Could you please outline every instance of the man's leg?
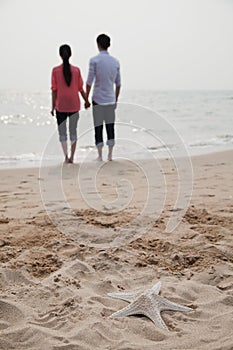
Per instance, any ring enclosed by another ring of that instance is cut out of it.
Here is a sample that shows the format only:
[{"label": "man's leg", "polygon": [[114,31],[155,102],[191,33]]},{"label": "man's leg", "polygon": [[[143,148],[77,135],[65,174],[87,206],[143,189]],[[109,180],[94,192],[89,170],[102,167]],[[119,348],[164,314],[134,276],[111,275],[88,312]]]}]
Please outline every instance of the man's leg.
[{"label": "man's leg", "polygon": [[102,157],[103,141],[103,106],[98,105],[94,103],[93,104],[93,118],[95,130],[95,142],[97,149],[98,155],[97,159],[98,161],[102,161]]},{"label": "man's leg", "polygon": [[112,161],[112,155],[113,149],[115,142],[115,124],[114,126],[115,120],[115,105],[110,105],[105,107],[105,123],[107,135],[107,144],[109,148],[108,153],[108,160],[111,161]]},{"label": "man's leg", "polygon": [[107,144],[109,149],[108,154],[108,160],[111,161],[112,161],[112,157],[113,147],[115,143],[115,136],[114,127],[114,123],[110,123],[112,124],[106,124],[107,140]]},{"label": "man's leg", "polygon": [[103,125],[99,125],[95,127],[95,143],[97,148],[98,156],[97,160],[100,161],[102,161],[102,157],[103,141]]}]

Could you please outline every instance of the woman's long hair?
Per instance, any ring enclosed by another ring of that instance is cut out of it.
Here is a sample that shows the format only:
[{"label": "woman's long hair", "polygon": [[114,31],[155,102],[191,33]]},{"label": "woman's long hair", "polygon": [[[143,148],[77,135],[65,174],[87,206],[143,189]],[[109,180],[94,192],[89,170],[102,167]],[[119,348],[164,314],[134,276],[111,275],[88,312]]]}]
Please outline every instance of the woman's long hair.
[{"label": "woman's long hair", "polygon": [[70,86],[72,77],[72,74],[70,66],[69,59],[71,55],[71,49],[69,45],[65,44],[65,45],[60,46],[59,51],[59,53],[63,61],[63,72],[64,76],[67,86]]}]

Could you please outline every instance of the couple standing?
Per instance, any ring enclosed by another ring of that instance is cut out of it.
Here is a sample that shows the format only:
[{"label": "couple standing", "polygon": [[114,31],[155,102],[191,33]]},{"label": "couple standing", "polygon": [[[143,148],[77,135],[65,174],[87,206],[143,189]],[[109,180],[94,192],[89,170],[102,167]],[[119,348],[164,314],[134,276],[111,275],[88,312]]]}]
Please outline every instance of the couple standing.
[{"label": "couple standing", "polygon": [[[108,160],[112,161],[112,153],[115,140],[114,128],[116,104],[119,96],[121,83],[119,62],[107,52],[110,45],[110,37],[104,34],[97,36],[97,43],[99,54],[91,59],[89,65],[89,71],[86,86],[86,93],[83,88],[83,82],[80,69],[70,64],[69,59],[71,56],[71,48],[67,45],[62,45],[59,50],[60,55],[63,63],[52,70],[52,108],[51,113],[54,117],[54,110],[56,113],[59,137],[65,157],[65,163],[73,163],[77,139],[77,125],[79,117],[80,105],[79,92],[85,102],[85,108],[90,108],[89,95],[94,81],[94,86],[92,99],[93,111],[93,116],[95,131],[95,142],[98,152],[98,156],[97,160],[102,161],[103,137],[103,125],[104,121],[107,133]],[[68,156],[67,139],[67,130],[66,123],[68,118],[69,122],[69,132],[71,144],[71,153],[70,157]]]}]

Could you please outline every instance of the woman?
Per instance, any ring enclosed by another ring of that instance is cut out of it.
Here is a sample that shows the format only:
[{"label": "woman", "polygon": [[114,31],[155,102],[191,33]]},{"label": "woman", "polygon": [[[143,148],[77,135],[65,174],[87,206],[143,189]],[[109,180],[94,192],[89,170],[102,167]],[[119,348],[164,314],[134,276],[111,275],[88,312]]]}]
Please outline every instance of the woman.
[{"label": "woman", "polygon": [[[54,112],[56,109],[56,114],[59,137],[65,157],[65,163],[73,163],[77,140],[77,124],[79,117],[80,105],[79,92],[85,101],[85,108],[88,108],[90,105],[83,89],[83,82],[80,70],[79,68],[74,66],[69,63],[69,59],[71,56],[71,50],[70,46],[65,44],[60,47],[59,52],[61,58],[63,62],[61,65],[53,68],[52,73],[52,108],[51,113],[54,117]],[[71,154],[68,158],[67,141],[67,129],[66,125],[67,117],[69,120],[69,133],[71,144]]]}]

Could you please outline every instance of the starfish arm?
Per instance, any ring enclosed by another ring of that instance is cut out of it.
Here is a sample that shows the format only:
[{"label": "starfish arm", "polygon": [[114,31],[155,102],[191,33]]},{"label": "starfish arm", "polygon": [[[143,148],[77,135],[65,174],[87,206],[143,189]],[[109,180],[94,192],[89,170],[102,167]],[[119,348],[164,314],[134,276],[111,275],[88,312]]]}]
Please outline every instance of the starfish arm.
[{"label": "starfish arm", "polygon": [[142,292],[124,292],[122,293],[108,293],[107,295],[113,298],[120,299],[125,301],[130,302],[134,301],[138,296],[142,294]]},{"label": "starfish arm", "polygon": [[160,314],[159,310],[157,308],[153,308],[149,310],[148,310],[144,313],[155,325],[165,329],[168,330],[168,329]]},{"label": "starfish arm", "polygon": [[170,301],[164,298],[158,296],[156,297],[160,299],[159,304],[160,304],[160,308],[159,306],[160,311],[167,310],[175,311],[186,312],[192,311],[192,308],[181,305]]},{"label": "starfish arm", "polygon": [[146,314],[143,312],[151,308],[152,307],[151,302],[151,300],[143,294],[140,296],[134,301],[124,308],[118,311],[111,316],[114,317],[120,317],[133,315],[140,314]]},{"label": "starfish arm", "polygon": [[[135,300],[142,294],[143,294],[143,291],[137,291],[135,292],[130,292],[112,293],[108,293],[107,295],[114,298],[124,300],[124,301],[131,302]],[[151,289],[151,291],[157,295],[159,294],[161,287],[161,283],[159,280]]]},{"label": "starfish arm", "polygon": [[162,281],[158,281],[151,289],[153,292],[154,293],[158,295],[160,291],[162,283],[160,282]]},{"label": "starfish arm", "polygon": [[122,309],[114,313],[110,316],[111,318],[124,317],[132,315],[140,314],[140,313],[138,309],[139,308],[135,308],[134,305],[131,304]]}]

